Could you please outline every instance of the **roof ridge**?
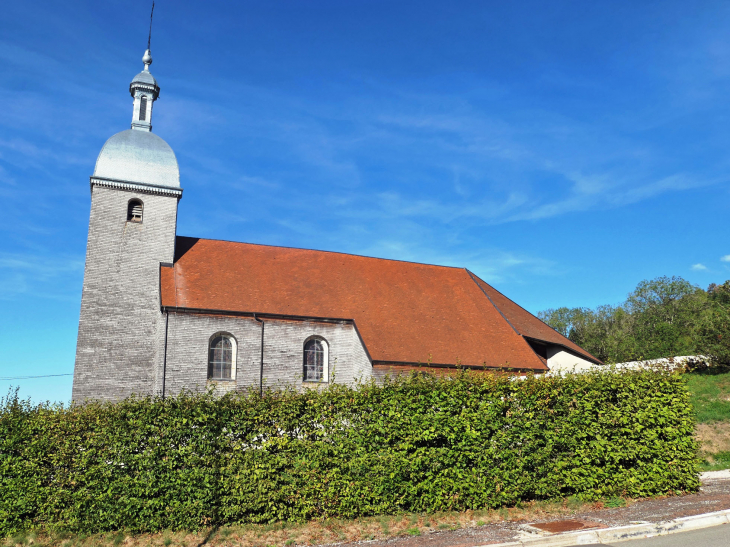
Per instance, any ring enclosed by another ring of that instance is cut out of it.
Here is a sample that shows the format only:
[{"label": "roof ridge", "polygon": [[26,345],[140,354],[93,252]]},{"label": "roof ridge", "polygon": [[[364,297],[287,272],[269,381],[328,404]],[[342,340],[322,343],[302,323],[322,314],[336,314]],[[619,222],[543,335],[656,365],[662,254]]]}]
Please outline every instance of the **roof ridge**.
[{"label": "roof ridge", "polygon": [[568,340],[570,339],[568,338],[548,324],[543,321],[536,315],[530,312],[500,291],[487,283],[483,280],[477,276],[474,276],[484,283],[488,285],[506,299],[539,321],[544,325],[548,327],[554,331],[561,336],[562,336]]},{"label": "roof ridge", "polygon": [[[487,298],[492,305],[498,312],[502,317],[518,335],[522,336],[522,335],[504,314],[487,293],[479,284],[474,278],[477,277],[467,268],[463,268],[469,275],[471,279],[474,283]],[[485,284],[487,283],[482,280]]]},{"label": "roof ridge", "polygon": [[[583,352],[587,355],[600,362],[600,360],[592,354],[549,325],[543,321],[536,315],[530,312],[500,291],[489,284],[474,274],[479,280],[488,285],[497,292],[504,298],[528,314],[566,340],[577,346]],[[575,351],[575,350],[563,344],[559,344],[571,351]],[[535,337],[527,336],[527,338],[536,339]],[[502,313],[500,309],[500,314]]]},{"label": "roof ridge", "polygon": [[[466,268],[464,268],[470,276],[472,280],[487,298],[500,315],[528,347],[538,360],[542,363],[542,360],[535,350],[528,341],[528,337],[521,333],[517,329],[496,304],[482,286],[477,282],[475,278],[479,279],[481,281],[486,285],[495,290],[491,285],[474,274]],[[547,366],[546,361],[543,365]],[[525,312],[530,313],[522,308]],[[501,292],[497,291],[501,294]]]},{"label": "roof ridge", "polygon": [[245,242],[211,238],[201,238],[197,237],[176,235],[176,238],[183,237],[184,238],[235,244],[246,245],[261,247],[308,251],[348,256],[393,262],[397,262],[439,268],[444,268],[456,270],[462,270],[466,268],[459,266],[450,266],[398,259],[385,258],[373,256],[337,251],[278,245]]}]

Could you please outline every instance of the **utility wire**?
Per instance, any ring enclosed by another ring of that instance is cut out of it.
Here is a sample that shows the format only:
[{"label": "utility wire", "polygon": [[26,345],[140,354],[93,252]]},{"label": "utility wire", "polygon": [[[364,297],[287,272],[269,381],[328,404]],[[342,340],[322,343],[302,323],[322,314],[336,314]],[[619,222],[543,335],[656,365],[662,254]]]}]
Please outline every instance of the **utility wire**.
[{"label": "utility wire", "polygon": [[72,374],[71,372],[66,374],[62,374],[42,375],[34,376],[12,377],[0,377],[0,381],[15,380],[25,379],[46,378],[50,377],[71,376]]}]

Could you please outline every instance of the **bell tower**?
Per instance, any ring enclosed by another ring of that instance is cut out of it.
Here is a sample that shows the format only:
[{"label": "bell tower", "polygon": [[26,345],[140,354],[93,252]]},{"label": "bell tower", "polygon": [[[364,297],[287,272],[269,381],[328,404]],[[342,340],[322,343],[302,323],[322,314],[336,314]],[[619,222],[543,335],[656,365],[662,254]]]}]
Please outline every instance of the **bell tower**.
[{"label": "bell tower", "polygon": [[152,62],[151,52],[148,48],[144,54],[143,58],[144,68],[133,80],[130,85],[130,93],[134,99],[132,126],[133,129],[138,129],[147,131],[151,131],[152,127],[151,123],[153,104],[158,98],[160,90],[155,79],[149,71],[149,67]]},{"label": "bell tower", "polygon": [[153,59],[148,48],[143,57],[144,68],[131,82],[129,90],[134,100],[131,128],[114,135],[103,145],[90,180],[91,207],[72,396],[74,403],[89,400],[118,400],[133,394],[145,396],[157,394],[161,375],[164,341],[164,320],[160,308],[159,279],[161,263],[172,263],[174,257],[178,200],[182,197],[177,160],[171,147],[152,131],[151,120],[153,105],[159,96],[160,88],[148,68]]}]

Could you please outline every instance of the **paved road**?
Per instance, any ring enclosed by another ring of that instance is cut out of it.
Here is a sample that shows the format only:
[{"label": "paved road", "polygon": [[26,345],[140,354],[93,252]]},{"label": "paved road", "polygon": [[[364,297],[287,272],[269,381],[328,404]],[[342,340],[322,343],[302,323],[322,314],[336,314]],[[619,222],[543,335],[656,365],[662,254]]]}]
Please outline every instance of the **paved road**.
[{"label": "paved road", "polygon": [[687,532],[683,532],[651,538],[634,540],[610,544],[613,547],[730,547],[730,525],[719,525],[709,528]]}]

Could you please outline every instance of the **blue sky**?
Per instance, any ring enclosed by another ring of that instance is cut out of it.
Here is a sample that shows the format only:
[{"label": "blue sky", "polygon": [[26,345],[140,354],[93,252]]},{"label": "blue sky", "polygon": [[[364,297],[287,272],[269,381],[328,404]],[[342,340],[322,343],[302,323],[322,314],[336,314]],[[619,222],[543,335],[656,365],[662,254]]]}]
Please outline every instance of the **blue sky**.
[{"label": "blue sky", "polygon": [[[591,306],[622,301],[641,279],[676,274],[702,286],[730,279],[730,244],[727,227],[730,216],[730,5],[722,2],[532,2],[328,1],[194,2],[159,0],[155,12],[152,71],[162,89],[153,118],[154,129],[177,153],[185,195],[180,203],[178,233],[182,235],[312,248],[467,267],[533,312],[557,306]],[[40,2],[4,5],[0,28],[0,192],[4,222],[0,223],[0,377],[72,373],[89,213],[89,177],[104,140],[131,124],[130,80],[142,67],[150,8],[148,1]],[[0,382],[0,393],[12,383],[33,399],[69,400],[71,376]]]}]

